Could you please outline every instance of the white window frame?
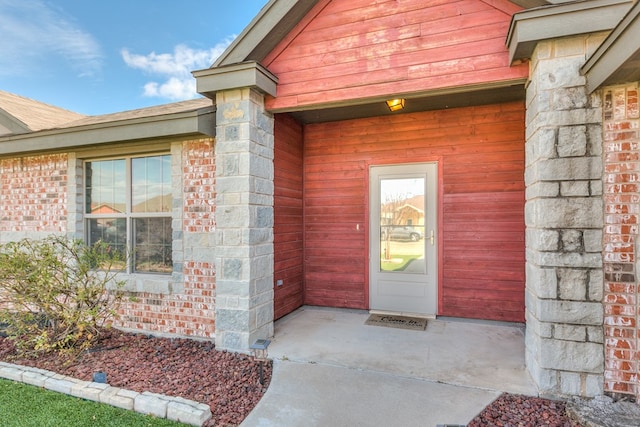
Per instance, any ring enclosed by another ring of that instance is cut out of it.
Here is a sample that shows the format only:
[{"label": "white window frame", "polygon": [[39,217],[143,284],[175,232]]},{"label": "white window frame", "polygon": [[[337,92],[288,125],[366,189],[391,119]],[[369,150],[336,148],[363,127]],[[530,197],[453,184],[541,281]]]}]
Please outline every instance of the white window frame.
[{"label": "white window frame", "polygon": [[[133,220],[137,218],[165,218],[172,222],[172,213],[170,209],[168,212],[132,212],[132,160],[138,158],[168,156],[171,160],[171,153],[166,151],[159,152],[149,152],[138,154],[124,154],[107,157],[85,158],[83,160],[82,175],[83,179],[82,190],[83,197],[82,202],[84,233],[85,242],[89,243],[91,231],[90,220],[105,218],[125,218],[126,240],[125,246],[128,253],[133,255],[127,258],[127,264],[124,273],[132,275],[153,275],[168,276],[173,272],[135,271],[134,239]],[[87,212],[87,164],[111,160],[125,160],[125,174],[126,186],[125,203],[125,214],[93,214]]]}]

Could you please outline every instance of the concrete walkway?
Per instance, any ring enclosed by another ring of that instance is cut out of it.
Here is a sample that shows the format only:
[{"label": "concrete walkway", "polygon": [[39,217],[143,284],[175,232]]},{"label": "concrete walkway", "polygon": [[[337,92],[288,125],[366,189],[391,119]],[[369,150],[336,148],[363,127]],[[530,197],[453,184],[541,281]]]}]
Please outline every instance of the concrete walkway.
[{"label": "concrete walkway", "polygon": [[524,367],[524,338],[522,326],[516,325],[456,320],[429,320],[426,331],[415,331],[364,325],[368,311],[304,307],[276,322],[274,338],[269,348],[269,356],[274,359],[274,373],[270,387],[261,401],[243,423],[242,427],[261,426],[432,426],[450,424],[465,425],[487,405],[504,391],[536,396],[537,392]]}]

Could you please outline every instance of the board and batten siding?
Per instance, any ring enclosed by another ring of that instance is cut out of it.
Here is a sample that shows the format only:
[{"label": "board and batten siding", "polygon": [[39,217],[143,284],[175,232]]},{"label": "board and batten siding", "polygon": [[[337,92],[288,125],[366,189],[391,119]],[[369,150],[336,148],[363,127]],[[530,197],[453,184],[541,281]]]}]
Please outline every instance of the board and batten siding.
[{"label": "board and batten siding", "polygon": [[439,288],[438,315],[524,322],[525,259],[524,185],[524,106],[522,102],[406,114],[310,125],[304,126],[304,230],[305,304],[366,309],[368,305],[368,252],[367,248],[368,212],[368,170],[370,165],[437,161],[440,172],[440,205]]},{"label": "board and batten siding", "polygon": [[279,318],[291,312],[302,305],[304,300],[303,277],[303,186],[302,133],[302,127],[287,115],[280,114],[275,116],[274,200],[274,319]]},{"label": "board and batten siding", "polygon": [[311,11],[262,62],[278,79],[278,97],[266,97],[266,107],[270,112],[291,111],[303,106],[346,102],[350,100],[429,91],[448,88],[526,79],[528,72],[528,64],[510,65],[505,40],[512,14],[520,9],[508,0],[421,0],[385,1],[357,0],[341,1],[321,0]]}]

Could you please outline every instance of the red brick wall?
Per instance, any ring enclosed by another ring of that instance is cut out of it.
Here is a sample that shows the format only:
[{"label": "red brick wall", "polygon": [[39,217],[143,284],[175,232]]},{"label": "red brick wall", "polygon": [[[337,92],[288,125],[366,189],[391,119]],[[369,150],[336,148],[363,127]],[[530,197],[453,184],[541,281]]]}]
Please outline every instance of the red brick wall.
[{"label": "red brick wall", "polygon": [[[183,248],[174,246],[174,260],[182,258],[182,283],[169,283],[170,292],[158,293],[140,292],[132,294],[132,298],[126,300],[119,310],[120,318],[114,325],[118,327],[149,332],[210,338],[214,336],[215,328],[214,312],[215,296],[215,259],[202,254],[213,246],[210,234],[214,231],[215,169],[214,143],[211,138],[183,142],[181,157],[182,165],[174,170],[174,174],[180,174],[183,206],[182,219],[182,230],[174,230],[174,234],[182,232],[182,243],[189,245],[202,245],[202,247]],[[54,154],[0,160],[0,233],[12,233],[6,240],[34,233],[67,233],[67,184],[68,154]],[[172,281],[167,276],[159,281]]]},{"label": "red brick wall", "polygon": [[640,120],[637,85],[610,88],[604,91],[604,197],[605,213],[604,246],[604,302],[605,364],[605,391],[617,394],[633,395],[637,400],[640,396],[639,380],[638,343],[640,331],[638,327],[639,306],[638,301],[638,279],[636,270],[637,244],[640,204],[640,140],[639,136]]},{"label": "red brick wall", "polygon": [[209,233],[215,230],[214,214],[215,208],[215,169],[214,142],[210,139],[203,139],[184,143],[182,156],[183,162],[182,169],[183,191],[183,231],[190,233]]},{"label": "red brick wall", "polygon": [[[191,243],[200,240],[204,242],[202,248],[192,247],[184,251],[183,270],[184,290],[167,294],[145,293],[134,294],[134,300],[127,300],[120,309],[121,321],[116,323],[116,327],[167,334],[207,338],[213,338],[215,331],[215,261],[212,257],[206,260],[198,259],[204,251],[209,249],[206,242],[211,241],[206,238],[215,230],[214,214],[215,208],[215,168],[214,143],[211,138],[184,142],[182,150],[182,163],[181,167],[183,208],[182,225],[183,241]],[[205,237],[199,240],[197,234],[201,234]]]},{"label": "red brick wall", "polygon": [[29,232],[62,233],[66,232],[67,226],[67,154],[57,154],[5,159],[0,160],[0,232]]}]

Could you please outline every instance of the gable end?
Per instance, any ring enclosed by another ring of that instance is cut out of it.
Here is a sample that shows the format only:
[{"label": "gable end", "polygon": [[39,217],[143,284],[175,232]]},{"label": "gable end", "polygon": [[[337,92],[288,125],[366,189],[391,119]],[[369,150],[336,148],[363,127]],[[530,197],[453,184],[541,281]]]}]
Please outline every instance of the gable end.
[{"label": "gable end", "polygon": [[214,63],[212,68],[248,61],[255,61],[260,62],[298,23],[316,4],[319,0],[270,0],[252,21]]},{"label": "gable end", "polygon": [[0,108],[0,135],[7,134],[17,134],[30,132],[29,127],[23,122],[19,120],[14,116],[8,113],[4,110]]}]

